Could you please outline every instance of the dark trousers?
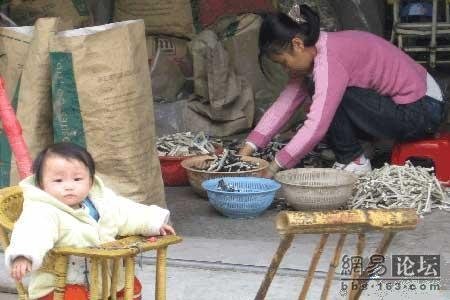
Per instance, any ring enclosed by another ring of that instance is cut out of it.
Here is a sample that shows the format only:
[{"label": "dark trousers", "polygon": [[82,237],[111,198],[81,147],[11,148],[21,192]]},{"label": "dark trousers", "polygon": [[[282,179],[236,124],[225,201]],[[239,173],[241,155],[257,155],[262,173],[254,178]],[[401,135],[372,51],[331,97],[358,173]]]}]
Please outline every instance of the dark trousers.
[{"label": "dark trousers", "polygon": [[362,147],[359,141],[361,139],[389,139],[399,141],[404,141],[420,139],[434,134],[438,129],[445,115],[445,111],[444,102],[425,96],[414,103],[401,105],[394,102],[391,97],[383,96],[372,90],[353,87],[348,87],[333,119],[327,134],[328,141],[335,154],[338,163],[348,164],[363,153]]}]

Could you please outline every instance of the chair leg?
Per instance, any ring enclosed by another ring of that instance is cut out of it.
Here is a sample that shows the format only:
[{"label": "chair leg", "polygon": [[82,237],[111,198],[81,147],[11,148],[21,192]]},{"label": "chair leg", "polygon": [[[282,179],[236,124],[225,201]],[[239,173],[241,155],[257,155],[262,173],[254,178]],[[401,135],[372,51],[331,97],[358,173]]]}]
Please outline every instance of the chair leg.
[{"label": "chair leg", "polygon": [[109,273],[108,260],[106,259],[102,259],[101,263],[102,273],[102,300],[109,300],[108,293],[110,289],[109,288]]},{"label": "chair leg", "polygon": [[305,300],[308,291],[310,286],[313,279],[314,274],[326,243],[329,236],[329,234],[322,234],[319,243],[316,248],[308,270],[307,276],[304,283],[298,299],[301,300]]},{"label": "chair leg", "polygon": [[125,264],[125,284],[124,291],[125,293],[124,300],[133,300],[134,284],[135,265],[135,261],[134,256],[130,257],[126,257],[124,260]]},{"label": "chair leg", "polygon": [[29,299],[27,290],[25,288],[21,282],[16,282],[16,288],[18,292],[18,299],[21,300],[27,300]]},{"label": "chair leg", "polygon": [[167,247],[162,247],[164,248],[157,248],[156,273],[155,296],[155,300],[165,300],[166,298],[166,265],[167,251]]},{"label": "chair leg", "polygon": [[[356,255],[358,257],[362,257],[365,245],[365,234],[363,233],[359,233],[358,236],[357,248]],[[352,272],[352,286],[354,282],[358,287],[358,282],[357,280],[358,276],[357,272]],[[354,299],[355,295],[354,295],[356,291],[350,288],[349,297],[348,299]]]},{"label": "chair leg", "polygon": [[283,235],[277,250],[273,257],[270,265],[263,281],[261,284],[256,296],[254,300],[261,300],[265,299],[268,290],[270,285],[283,258],[286,252],[290,247],[292,243],[294,236],[293,234]]},{"label": "chair leg", "polygon": [[119,274],[119,264],[121,260],[119,258],[115,258],[114,260],[113,258],[112,272],[111,283],[110,292],[110,296],[111,300],[117,300],[117,289]]},{"label": "chair leg", "polygon": [[448,0],[445,1],[446,18],[446,22],[449,23],[450,23],[450,1]]},{"label": "chair leg", "polygon": [[432,15],[432,31],[429,51],[430,51],[429,59],[430,59],[429,63],[431,68],[435,68],[436,66],[436,50],[437,44],[436,44],[437,24],[437,10],[438,2],[437,0],[433,0]]},{"label": "chair leg", "polygon": [[55,273],[56,277],[55,281],[54,300],[63,300],[64,298],[65,289],[66,283],[67,268],[68,260],[68,256],[58,255],[55,259]]},{"label": "chair leg", "polygon": [[91,258],[91,267],[89,275],[89,299],[91,300],[95,300],[99,299],[99,270],[99,266],[100,262],[98,258]]},{"label": "chair leg", "polygon": [[341,234],[336,247],[334,254],[334,256],[330,264],[323,290],[322,289],[321,300],[325,300],[327,299],[331,283],[334,277],[336,268],[338,266],[341,254],[344,244],[346,238],[346,234]]},{"label": "chair leg", "polygon": [[[375,252],[375,254],[383,255],[384,256],[396,233],[394,232],[385,232],[382,240],[377,248]],[[360,289],[357,289],[354,295],[354,298],[348,298],[351,300],[357,300],[359,299],[361,295],[363,290],[359,288]],[[365,269],[361,277],[363,280],[367,280],[368,273],[367,268]]]}]

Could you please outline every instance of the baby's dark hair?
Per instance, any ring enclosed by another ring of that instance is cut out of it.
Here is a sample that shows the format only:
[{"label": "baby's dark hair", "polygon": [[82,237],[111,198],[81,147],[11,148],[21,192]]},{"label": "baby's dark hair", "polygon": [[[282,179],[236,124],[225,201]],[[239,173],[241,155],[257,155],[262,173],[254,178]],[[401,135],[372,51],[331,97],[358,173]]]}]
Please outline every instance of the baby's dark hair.
[{"label": "baby's dark hair", "polygon": [[300,5],[300,15],[306,21],[299,23],[297,22],[287,15],[280,12],[263,14],[263,21],[260,28],[259,39],[259,54],[258,58],[260,67],[263,73],[266,75],[263,65],[263,57],[281,53],[291,46],[291,42],[294,37],[299,37],[307,47],[315,45],[320,35],[320,16],[307,5]]},{"label": "baby's dark hair", "polygon": [[90,175],[91,182],[94,180],[95,170],[95,164],[93,159],[90,153],[84,148],[80,146],[73,143],[67,142],[60,142],[47,147],[39,153],[33,163],[33,172],[35,175],[35,184],[40,187],[42,186],[42,180],[43,166],[47,158],[52,155],[59,156],[63,158],[70,159],[74,159],[81,162],[88,168]]}]

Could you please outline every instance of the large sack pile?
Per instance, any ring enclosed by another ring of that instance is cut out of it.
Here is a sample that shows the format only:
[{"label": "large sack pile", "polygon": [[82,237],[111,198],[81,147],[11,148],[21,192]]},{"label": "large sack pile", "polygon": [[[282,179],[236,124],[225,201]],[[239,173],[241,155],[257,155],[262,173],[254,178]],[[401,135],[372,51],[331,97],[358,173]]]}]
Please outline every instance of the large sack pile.
[{"label": "large sack pile", "polygon": [[203,131],[214,136],[227,136],[250,128],[253,122],[254,114],[254,100],[253,91],[248,81],[244,78],[236,74],[232,65],[230,62],[228,54],[214,32],[205,30],[196,37],[191,46],[192,48],[194,68],[194,88],[195,96],[188,103],[185,116],[186,125],[190,131]]},{"label": "large sack pile", "polygon": [[[0,28],[0,49],[4,55],[0,57],[0,74],[5,77],[7,91],[21,123],[25,140],[33,157],[44,147],[54,142],[70,141],[87,147],[95,159],[98,172],[107,184],[123,195],[140,202],[165,206],[164,192],[159,162],[156,152],[153,107],[144,21],[130,21],[58,32],[58,23],[56,18],[40,18],[33,27]],[[11,151],[4,135],[0,135],[0,185],[5,186],[16,184],[18,179],[15,170],[15,166],[11,164]]]},{"label": "large sack pile", "polygon": [[117,23],[75,30],[59,32],[50,43],[50,56],[52,79],[53,120],[55,141],[71,141],[81,145],[85,145],[92,154],[96,162],[98,172],[108,186],[113,186],[121,194],[141,202],[165,206],[164,195],[159,163],[155,149],[153,105],[146,47],[144,21],[126,21]]},{"label": "large sack pile", "polygon": [[[0,30],[0,51],[3,55],[0,56],[0,73],[3,77],[5,81],[6,90],[13,107],[13,108],[17,110],[17,101],[18,90],[20,87],[20,79],[27,56],[28,51],[33,35],[34,27],[2,27]],[[1,130],[0,139],[0,186],[4,187],[17,182],[11,181],[11,168],[16,169],[14,165],[11,164],[12,157],[11,150],[5,134]]]},{"label": "large sack pile", "polygon": [[192,66],[192,59],[188,49],[188,41],[184,39],[168,36],[147,36],[147,47],[149,63],[151,67],[152,89],[155,102],[164,102],[168,101],[172,102],[178,100],[178,96],[185,84],[187,80],[192,80],[193,71]]},{"label": "large sack pile", "polygon": [[60,23],[59,25],[60,29],[66,29],[83,27],[93,25],[92,16],[89,9],[89,6],[86,0],[35,0],[31,1],[27,0],[11,0],[9,4],[10,16],[18,25],[33,25],[38,18],[47,17],[60,17]]},{"label": "large sack pile", "polygon": [[114,19],[115,21],[119,21],[135,19],[143,19],[145,23],[145,29],[148,34],[164,34],[191,38],[194,34],[194,29],[191,5],[189,0],[115,0]]}]

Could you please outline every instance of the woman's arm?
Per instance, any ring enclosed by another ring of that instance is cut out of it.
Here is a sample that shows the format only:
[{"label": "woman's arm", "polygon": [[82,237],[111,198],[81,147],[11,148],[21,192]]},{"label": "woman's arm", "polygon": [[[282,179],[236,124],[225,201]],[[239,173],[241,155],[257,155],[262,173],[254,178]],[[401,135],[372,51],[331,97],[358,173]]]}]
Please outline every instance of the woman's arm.
[{"label": "woman's arm", "polygon": [[[247,141],[259,148],[264,148],[289,120],[300,105],[306,96],[307,92],[302,82],[302,78],[292,78],[289,82],[278,98],[276,100],[263,116],[257,125],[247,138]],[[246,149],[251,153],[251,148]]]},{"label": "woman's arm", "polygon": [[309,152],[318,144],[326,134],[344,94],[348,84],[349,77],[347,72],[340,62],[329,57],[325,57],[315,62],[317,64],[314,70],[315,92],[312,99],[313,100],[306,120],[303,125],[285,147],[276,154],[276,161],[284,168],[292,168]]}]

